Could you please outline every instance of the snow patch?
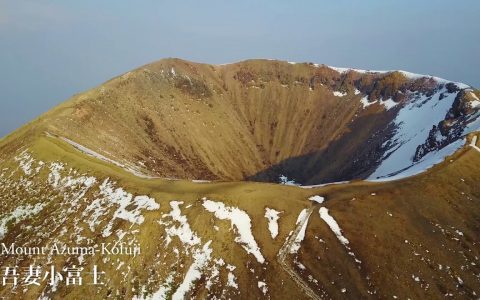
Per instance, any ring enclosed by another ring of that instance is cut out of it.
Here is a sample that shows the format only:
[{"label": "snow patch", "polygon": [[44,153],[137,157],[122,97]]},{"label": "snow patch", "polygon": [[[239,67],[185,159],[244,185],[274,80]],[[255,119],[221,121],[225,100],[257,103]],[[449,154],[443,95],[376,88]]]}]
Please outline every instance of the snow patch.
[{"label": "snow patch", "polygon": [[312,196],[308,198],[310,200],[321,204],[322,203],[325,201],[325,198],[321,196],[317,195],[313,196]]},{"label": "snow patch", "polygon": [[363,106],[363,110],[364,109],[376,103],[377,103],[377,101],[369,102],[368,97],[369,96],[362,97],[360,101]]},{"label": "snow patch", "polygon": [[[126,165],[106,157],[96,152],[65,137],[61,137],[59,138],[71,145],[78,150],[83,153],[90,156],[95,158],[112,164],[117,166],[130,173],[138,177],[143,178],[150,179],[157,178],[159,177],[154,177],[146,175],[137,170],[133,167],[130,167]],[[47,132],[48,137],[56,137],[51,134]]]},{"label": "snow patch", "polygon": [[389,110],[397,105],[398,105],[398,103],[394,101],[392,101],[394,100],[390,98],[386,100],[381,100],[380,103],[382,105],[387,109],[385,110]]},{"label": "snow patch", "polygon": [[237,284],[235,275],[231,272],[229,272],[227,276],[227,286],[232,287],[236,289],[238,289],[238,284]]},{"label": "snow patch", "polygon": [[118,205],[117,209],[114,212],[112,217],[101,234],[105,237],[110,236],[115,219],[122,219],[135,224],[143,224],[144,218],[141,214],[141,210],[157,210],[160,206],[154,199],[144,195],[135,197],[121,188],[114,188],[112,181],[111,183],[107,177],[100,186],[99,197],[92,201],[89,206],[85,209],[84,214],[85,216],[88,212],[92,212],[88,222],[92,231],[94,231],[94,227],[101,222],[97,219],[105,214],[113,205]]},{"label": "snow patch", "polygon": [[480,102],[479,100],[475,100],[470,102],[470,107],[472,108],[476,108],[480,106]]},{"label": "snow patch", "polygon": [[206,180],[196,179],[191,181],[194,183],[209,183],[212,181],[208,180]]},{"label": "snow patch", "polygon": [[275,238],[278,234],[278,223],[279,215],[281,212],[274,210],[276,209],[271,209],[267,207],[266,209],[265,207],[265,215],[264,215],[268,220],[268,228],[271,234],[272,239],[276,239]]},{"label": "snow patch", "polygon": [[334,91],[333,94],[334,96],[338,97],[342,97],[347,96],[347,93],[345,92]]},{"label": "snow patch", "polygon": [[299,184],[297,184],[294,180],[290,180],[287,176],[283,175],[280,175],[279,178],[279,183],[284,185],[299,186]]},{"label": "snow patch", "polygon": [[203,205],[206,210],[215,214],[215,217],[222,220],[230,220],[232,228],[234,226],[238,235],[234,240],[241,245],[248,254],[253,254],[258,262],[263,264],[265,260],[255,240],[251,230],[251,220],[249,216],[246,212],[235,207],[231,207],[225,206],[225,204],[221,202],[217,202],[203,198]]},{"label": "snow patch", "polygon": [[268,292],[268,287],[266,283],[262,281],[258,281],[258,287],[262,292],[265,296]]},{"label": "snow patch", "polygon": [[28,204],[24,206],[20,206],[16,207],[13,211],[3,216],[0,220],[0,240],[4,238],[8,231],[7,224],[11,224],[13,225],[19,222],[35,215],[42,211],[46,204],[44,203],[38,203],[34,205]]},{"label": "snow patch", "polygon": [[399,104],[390,98],[386,100],[381,99],[380,101],[377,100],[370,102],[369,103],[368,96],[366,96],[362,98],[361,99],[360,101],[364,109],[376,103],[378,103],[384,106],[386,110],[389,110],[397,105]]},{"label": "snow patch", "polygon": [[52,162],[50,165],[49,170],[50,168],[50,172],[48,176],[48,182],[55,188],[57,188],[59,185],[61,179],[61,175],[60,172],[64,169],[64,165],[62,163],[56,162]]},{"label": "snow patch", "polygon": [[469,145],[473,148],[480,152],[480,149],[477,145],[476,147],[477,137],[476,135],[474,136],[473,137],[470,144]]},{"label": "snow patch", "polygon": [[[164,214],[161,218],[169,217],[175,222],[179,223],[179,226],[170,226],[165,229],[166,233],[170,238],[170,239],[167,239],[167,245],[173,236],[177,236],[180,240],[185,246],[192,246],[199,245],[201,242],[200,238],[192,231],[188,222],[187,217],[181,214],[180,206],[184,203],[180,201],[171,201],[170,205],[172,209],[169,214]],[[167,226],[171,223],[160,220],[159,223]]]},{"label": "snow patch", "polygon": [[475,93],[471,92],[470,93],[470,94],[475,100],[480,101],[480,100]]},{"label": "snow patch", "polygon": [[19,166],[22,170],[27,176],[32,174],[32,165],[34,161],[35,161],[27,151],[27,150],[22,151],[19,155],[14,157],[14,160],[18,162],[19,164]]},{"label": "snow patch", "polygon": [[373,74],[378,73],[378,74],[383,73],[388,73],[388,71],[383,71],[367,70],[351,68],[337,67],[329,66],[325,66],[327,67],[338,72],[339,73],[346,73],[352,71],[359,73],[365,74],[369,73]]}]

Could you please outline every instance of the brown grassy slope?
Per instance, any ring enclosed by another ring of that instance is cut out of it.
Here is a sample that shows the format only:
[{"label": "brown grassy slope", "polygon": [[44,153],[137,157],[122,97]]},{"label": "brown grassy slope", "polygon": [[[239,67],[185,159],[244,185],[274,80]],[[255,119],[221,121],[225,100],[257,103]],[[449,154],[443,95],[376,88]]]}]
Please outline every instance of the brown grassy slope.
[{"label": "brown grassy slope", "polygon": [[[160,205],[160,211],[144,212],[145,222],[140,226],[133,226],[129,222],[119,221],[114,223],[113,232],[128,232],[125,240],[133,239],[142,245],[142,255],[133,259],[113,256],[112,261],[104,262],[102,256],[88,257],[82,265],[87,269],[96,264],[107,273],[110,281],[106,286],[95,288],[89,286],[77,287],[67,287],[60,285],[57,291],[48,295],[55,299],[76,299],[81,298],[102,299],[115,294],[117,299],[130,299],[135,295],[141,294],[141,286],[149,286],[150,293],[156,291],[172,270],[176,270],[174,281],[171,286],[174,291],[181,282],[193,260],[179,241],[175,240],[167,247],[164,243],[166,236],[164,227],[157,224],[163,215],[170,212],[170,201],[183,201],[182,210],[192,228],[205,242],[211,240],[215,258],[222,258],[227,263],[236,266],[236,275],[241,297],[262,295],[257,286],[259,280],[268,280],[274,290],[277,279],[287,291],[283,294],[298,298],[295,285],[286,274],[281,273],[275,263],[276,251],[294,223],[299,210],[310,204],[304,200],[310,191],[270,184],[234,183],[195,184],[187,181],[147,180],[136,177],[116,167],[84,155],[65,143],[53,138],[40,137],[32,144],[25,144],[37,161],[42,160],[48,166],[50,162],[59,161],[79,172],[98,178],[99,183],[108,178],[117,182],[118,186],[136,195],[145,194],[155,198]],[[81,199],[79,210],[73,210],[65,217],[70,200],[66,200],[70,189],[57,191],[44,182],[48,181],[47,170],[43,169],[38,176],[28,177],[29,185],[25,184],[25,177],[14,160],[5,156],[0,161],[1,173],[14,171],[14,177],[9,177],[8,184],[2,181],[0,198],[2,217],[20,205],[49,202],[42,214],[9,226],[8,233],[2,241],[8,244],[14,242],[19,245],[42,246],[57,240],[74,246],[78,237],[83,236],[93,244],[116,241],[116,234],[107,239],[102,237],[99,231],[91,232],[83,222],[87,220],[83,213],[86,207],[97,197],[93,189]],[[253,221],[253,232],[267,261],[267,265],[260,265],[234,241],[236,235],[231,229],[228,221],[217,220],[202,208],[201,197],[207,197],[231,206],[239,206],[249,214]],[[220,282],[209,291],[205,288],[204,276],[192,290],[191,297],[199,297],[227,295],[233,297],[238,290],[226,286],[227,272],[223,267],[220,276]],[[285,226],[280,228],[280,236],[275,241],[271,240],[263,214],[266,206],[282,211],[282,222]],[[45,257],[35,257],[35,262],[29,257],[1,257],[0,265],[9,266],[13,263],[25,268],[30,264],[52,264],[45,261]],[[12,294],[10,287],[0,288],[0,294],[11,299],[38,298],[45,285],[39,288],[29,288],[26,293]],[[77,256],[56,256],[52,262],[58,267],[77,263]],[[107,219],[112,215],[106,212],[100,217]],[[180,258],[174,254],[175,248],[180,250]],[[118,259],[126,264],[120,268]],[[246,294],[250,287],[256,289]],[[255,276],[251,275],[251,269],[255,270]],[[219,231],[214,230],[214,226],[219,226]],[[132,271],[127,273],[127,265]],[[130,234],[134,229],[138,233]],[[13,152],[10,157],[19,153]]]},{"label": "brown grassy slope", "polygon": [[[459,299],[470,299],[478,296],[480,288],[479,274],[480,210],[480,188],[478,181],[480,170],[480,153],[468,147],[457,153],[448,161],[421,175],[403,180],[371,186],[368,190],[362,190],[355,187],[339,187],[333,193],[330,201],[326,205],[344,232],[356,257],[362,261],[360,269],[318,215],[313,219],[307,232],[307,239],[300,255],[300,261],[307,262],[307,274],[311,274],[321,282],[323,288],[334,298],[338,299],[356,297],[391,298],[395,296],[401,298],[436,299],[451,294]],[[341,293],[341,288],[347,288],[348,294]],[[369,294],[367,291],[376,291],[375,295]],[[318,242],[321,238],[326,242]],[[325,268],[333,271],[325,272]]]},{"label": "brown grassy slope", "polygon": [[[308,196],[318,194],[327,198],[325,205],[342,229],[356,258],[362,261],[360,267],[319,217],[317,204],[307,227],[306,238],[302,243],[298,257],[290,256],[291,263],[316,292],[336,299],[349,298],[390,298],[394,295],[403,298],[438,298],[451,293],[458,298],[467,299],[480,292],[479,271],[479,212],[480,191],[477,183],[480,170],[480,153],[467,146],[445,162],[420,175],[399,181],[387,183],[354,182],[346,185],[330,186],[310,190],[279,185],[241,182],[196,184],[186,181],[148,180],[138,178],[116,167],[81,154],[69,145],[56,139],[43,137],[27,145],[37,160],[50,162],[58,160],[79,171],[95,177],[101,182],[108,177],[129,192],[153,196],[160,205],[160,211],[143,212],[145,222],[138,226],[118,219],[112,230],[140,230],[132,237],[142,245],[142,255],[134,259],[119,258],[126,263],[118,272],[118,262],[105,263],[97,259],[86,258],[85,268],[95,263],[103,270],[107,271],[111,280],[107,286],[94,289],[87,287],[61,287],[52,297],[73,299],[79,297],[102,298],[119,293],[118,299],[130,298],[138,294],[143,286],[147,286],[149,292],[156,292],[171,271],[177,270],[172,287],[177,289],[193,259],[183,251],[177,259],[173,249],[182,249],[182,244],[176,239],[168,247],[164,246],[165,228],[157,223],[170,210],[170,200],[184,201],[181,212],[186,215],[192,229],[202,237],[203,243],[211,239],[214,258],[222,258],[228,263],[236,266],[235,273],[239,286],[238,290],[226,287],[227,270],[221,270],[220,281],[210,292],[205,287],[205,276],[196,282],[188,297],[199,298],[226,295],[233,298],[249,299],[263,296],[257,286],[258,280],[267,282],[271,299],[300,298],[306,297],[278,264],[275,256],[295,224],[299,211],[309,206]],[[40,193],[31,194],[18,176],[20,169],[13,178],[19,183],[18,187],[1,185],[2,212],[8,212],[24,202],[51,201],[41,215],[21,222],[11,227],[4,241],[36,245],[52,242],[57,237],[78,236],[78,226],[86,229],[80,233],[95,243],[113,241],[114,237],[104,238],[97,232],[92,234],[83,223],[83,208],[96,198],[92,191],[83,198],[80,209],[60,223],[67,190],[58,192],[42,182],[46,173],[32,179],[39,188]],[[260,265],[235,242],[235,234],[228,221],[216,219],[202,208],[202,196],[246,211],[252,220],[253,234],[267,261],[267,265]],[[279,236],[272,241],[264,215],[265,206],[283,211],[279,221]],[[28,266],[32,260],[10,258],[1,260],[2,267],[17,261],[20,266]],[[60,266],[75,263],[75,258],[56,257],[54,262]],[[15,162],[3,155],[0,166],[15,169]],[[28,295],[37,299],[40,289],[28,289]],[[0,294],[11,297],[10,289],[1,289]],[[295,259],[307,268],[303,271],[294,263]],[[133,271],[124,276],[127,264]],[[319,282],[315,284],[309,281],[309,275]],[[68,235],[59,234],[66,228]],[[33,226],[33,230],[27,229],[26,225]],[[19,292],[15,297],[24,298]]]}]

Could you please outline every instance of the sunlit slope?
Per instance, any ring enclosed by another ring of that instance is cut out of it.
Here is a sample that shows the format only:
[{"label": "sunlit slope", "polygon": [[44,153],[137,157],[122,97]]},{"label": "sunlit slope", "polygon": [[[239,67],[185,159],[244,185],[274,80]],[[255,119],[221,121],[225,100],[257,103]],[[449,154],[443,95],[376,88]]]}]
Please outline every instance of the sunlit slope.
[{"label": "sunlit slope", "polygon": [[[118,241],[140,245],[142,253],[134,258],[120,255],[68,256],[38,257],[1,257],[1,266],[39,264],[62,266],[76,264],[89,269],[95,264],[108,275],[104,286],[93,289],[87,286],[67,287],[60,282],[54,288],[43,282],[41,286],[18,290],[13,295],[9,288],[1,288],[1,296],[19,299],[45,297],[61,299],[114,297],[120,299],[161,297],[238,298],[307,299],[312,291],[315,297],[352,298],[439,298],[447,294],[461,298],[473,298],[480,293],[479,272],[479,214],[480,188],[477,183],[480,170],[480,152],[467,144],[443,163],[418,176],[387,183],[357,182],[311,189],[270,184],[238,182],[224,183],[204,183],[140,178],[116,166],[84,154],[60,139],[43,134],[16,148],[11,146],[0,155],[0,193],[2,242],[34,246],[66,243],[85,246]],[[265,214],[267,208],[277,211],[278,234],[274,239]],[[323,203],[313,203],[307,199],[313,195],[321,195],[327,200]],[[277,255],[281,249],[287,249],[284,263],[280,262]]]}]

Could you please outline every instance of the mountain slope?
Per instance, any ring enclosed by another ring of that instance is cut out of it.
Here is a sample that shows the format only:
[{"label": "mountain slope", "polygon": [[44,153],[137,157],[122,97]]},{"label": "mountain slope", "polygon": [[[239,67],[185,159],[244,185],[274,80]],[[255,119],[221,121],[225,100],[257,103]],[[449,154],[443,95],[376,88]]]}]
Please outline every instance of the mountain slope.
[{"label": "mountain slope", "polygon": [[[79,297],[98,298],[113,297],[121,299],[158,297],[235,298],[268,297],[274,299],[307,298],[308,293],[298,284],[299,280],[319,297],[334,298],[389,298],[395,296],[403,298],[437,298],[446,294],[468,299],[479,293],[479,209],[480,191],[476,182],[480,168],[480,152],[469,146],[464,147],[446,161],[420,175],[399,181],[376,183],[360,182],[309,189],[279,185],[242,182],[222,183],[203,183],[139,178],[116,166],[84,154],[65,142],[54,137],[40,136],[26,149],[19,149],[11,159],[2,156],[0,163],[1,227],[2,243],[9,245],[50,247],[54,244],[86,247],[117,242],[140,247],[142,252],[138,256],[104,254],[27,256],[21,255],[2,255],[0,262],[2,267],[12,266],[27,267],[32,264],[61,267],[79,265],[90,272],[95,264],[105,274],[103,286],[66,286],[63,280],[52,286],[45,281],[38,287],[12,290],[9,286],[2,288],[0,294],[10,299],[47,297],[74,299]],[[278,236],[273,237],[266,208],[277,212]],[[288,236],[294,239],[282,261],[277,257]],[[322,195],[327,201],[321,204],[307,200],[314,195]],[[293,271],[294,276],[283,268],[285,264]],[[332,218],[340,229],[335,231]]]},{"label": "mountain slope", "polygon": [[[478,92],[465,85],[400,71],[374,72],[263,60],[255,60],[217,67],[169,58],[143,67],[116,78],[96,88],[76,96],[0,141],[0,269],[18,266],[20,280],[30,265],[40,267],[43,276],[38,285],[12,285],[10,280],[0,288],[0,296],[9,299],[177,299],[190,298],[351,299],[406,298],[417,299],[448,297],[471,299],[480,295],[480,218],[480,187],[477,182],[480,169]],[[305,185],[339,180],[366,179],[327,185],[298,186],[242,181],[246,179],[278,182],[280,174]],[[23,247],[52,247],[75,247],[77,253],[29,255]],[[67,268],[81,267],[84,284],[66,285]],[[118,245],[137,253],[100,253],[103,248]],[[65,278],[43,279],[53,265]],[[102,274],[97,285],[91,286],[94,267]],[[20,250],[9,254],[12,246]]]}]

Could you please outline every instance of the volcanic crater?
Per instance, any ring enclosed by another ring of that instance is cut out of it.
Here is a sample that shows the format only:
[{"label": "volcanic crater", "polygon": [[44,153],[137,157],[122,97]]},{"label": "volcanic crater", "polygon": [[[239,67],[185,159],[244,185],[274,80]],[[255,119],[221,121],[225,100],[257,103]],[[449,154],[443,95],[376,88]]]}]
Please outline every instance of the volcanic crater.
[{"label": "volcanic crater", "polygon": [[366,178],[383,178],[406,171],[427,156],[453,143],[468,133],[469,126],[478,119],[478,107],[475,103],[479,93],[467,85],[438,78],[401,71],[372,71],[338,68],[309,63],[293,63],[269,60],[251,60],[225,65],[208,65],[177,59],[166,59],[144,66],[115,78],[87,92],[76,95],[35,122],[46,131],[62,137],[146,176],[195,180],[287,182],[306,185]]}]

